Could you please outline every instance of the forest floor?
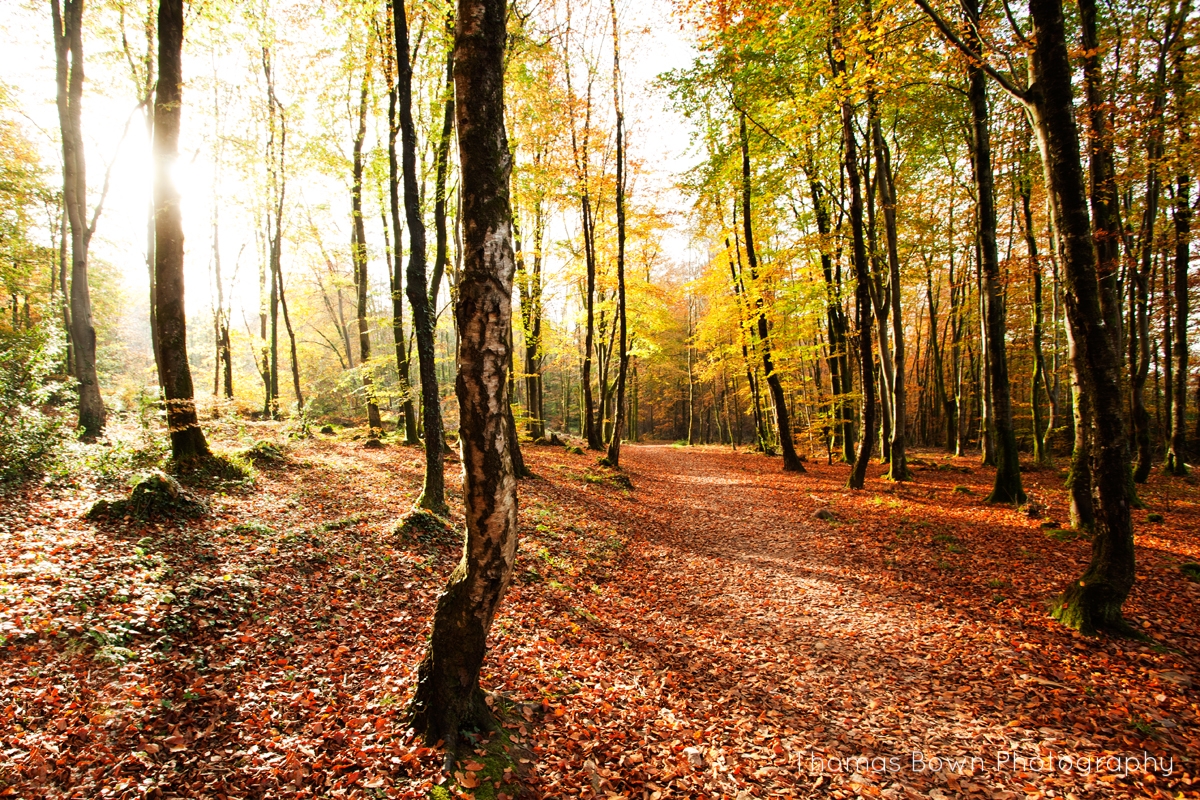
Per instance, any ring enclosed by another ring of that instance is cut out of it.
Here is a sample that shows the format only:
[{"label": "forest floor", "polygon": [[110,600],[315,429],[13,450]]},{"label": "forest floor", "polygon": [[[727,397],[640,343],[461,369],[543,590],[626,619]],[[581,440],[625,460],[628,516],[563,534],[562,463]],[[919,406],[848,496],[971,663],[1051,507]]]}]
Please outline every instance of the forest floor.
[{"label": "forest floor", "polygon": [[[115,496],[137,462],[136,437],[79,451],[77,469],[6,491],[0,503],[0,796],[33,797],[861,797],[1200,797],[1200,586],[1183,565],[1200,560],[1200,493],[1195,480],[1153,476],[1137,513],[1138,581],[1126,610],[1147,640],[1078,637],[1047,618],[1046,604],[1086,563],[1091,543],[1051,524],[1066,524],[1060,469],[1032,469],[1023,475],[1043,513],[985,505],[991,472],[971,460],[917,452],[913,482],[892,485],[872,466],[865,491],[844,490],[848,466],[809,462],[806,475],[782,475],[778,459],[716,447],[625,446],[621,474],[557,447],[525,447],[535,477],[521,482],[521,543],[516,576],[495,623],[482,681],[505,724],[445,775],[440,752],[415,740],[402,721],[437,595],[461,551],[455,536],[432,529],[401,536],[394,523],[418,495],[422,458],[415,447],[364,448],[352,431],[286,443],[275,425],[242,421],[213,428],[225,447],[267,438],[281,444],[282,457],[260,459],[253,480],[199,486],[212,510],[192,521],[88,520],[83,516],[98,495]],[[457,461],[447,464],[452,507],[459,503]]]}]

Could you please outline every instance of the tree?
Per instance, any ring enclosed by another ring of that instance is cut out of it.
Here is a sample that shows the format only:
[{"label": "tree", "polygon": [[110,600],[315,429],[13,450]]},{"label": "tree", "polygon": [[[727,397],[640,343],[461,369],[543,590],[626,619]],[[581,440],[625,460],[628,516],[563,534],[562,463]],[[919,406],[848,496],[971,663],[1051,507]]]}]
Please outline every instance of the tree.
[{"label": "tree", "polygon": [[159,77],[154,106],[155,213],[155,298],[164,395],[173,459],[180,461],[208,455],[208,445],[199,424],[187,354],[184,291],[184,243],[179,192],[172,179],[172,167],[177,159],[182,105],[182,50],[184,27],[183,0],[160,0],[158,17]]},{"label": "tree", "polygon": [[94,439],[104,430],[106,414],[100,392],[96,364],[96,341],[88,279],[88,251],[103,202],[97,205],[90,224],[87,219],[87,186],[83,134],[82,105],[84,74],[82,32],[83,0],[51,0],[56,58],[57,105],[60,126],[63,157],[63,198],[71,233],[71,274],[69,328],[72,347],[74,372],[79,388],[79,423],[84,439]]},{"label": "tree", "polygon": [[430,742],[444,740],[451,761],[457,753],[461,728],[491,725],[491,716],[478,683],[488,632],[511,578],[517,547],[517,492],[507,430],[507,386],[512,340],[512,285],[515,269],[511,235],[509,188],[511,158],[504,126],[504,62],[507,3],[503,0],[459,0],[455,48],[456,112],[462,180],[463,263],[457,279],[455,311],[460,338],[456,392],[460,407],[466,537],[463,557],[438,601],[428,651],[418,670],[417,685],[411,708],[414,726]]},{"label": "tree", "polygon": [[613,95],[616,120],[616,197],[617,253],[616,263],[618,287],[617,308],[619,332],[619,360],[614,418],[606,459],[610,466],[619,467],[621,442],[624,424],[626,384],[629,361],[627,323],[625,250],[626,246],[626,167],[624,118],[621,99],[621,80],[618,21],[615,0],[610,0],[613,43]]},{"label": "tree", "polygon": [[[413,314],[413,327],[417,343],[419,376],[421,384],[426,464],[423,490],[417,502],[418,506],[440,514],[448,512],[445,499],[443,458],[444,436],[436,368],[434,339],[436,322],[433,305],[437,292],[437,284],[429,285],[426,273],[426,229],[420,205],[416,159],[417,142],[412,110],[412,65],[409,52],[408,24],[403,2],[393,2],[391,8],[396,45],[397,85],[402,152],[403,192],[410,247],[407,268],[407,294]],[[439,263],[444,264],[445,232],[439,234]],[[443,196],[445,175],[444,166],[440,172]],[[448,147],[448,137],[443,135],[443,144]]]}]

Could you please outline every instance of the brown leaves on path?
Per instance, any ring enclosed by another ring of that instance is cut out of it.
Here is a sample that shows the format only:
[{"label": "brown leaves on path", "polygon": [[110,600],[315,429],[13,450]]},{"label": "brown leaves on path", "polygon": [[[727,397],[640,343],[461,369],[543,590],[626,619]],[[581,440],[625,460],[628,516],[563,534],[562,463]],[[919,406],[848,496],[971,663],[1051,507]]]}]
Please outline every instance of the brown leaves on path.
[{"label": "brown leaves on path", "polygon": [[[725,797],[1194,796],[1200,584],[1189,582],[1179,564],[1200,559],[1195,486],[1156,475],[1142,497],[1165,522],[1139,525],[1139,581],[1127,611],[1154,641],[1083,640],[1047,619],[1044,603],[1085,564],[1089,545],[1016,509],[983,505],[990,473],[968,461],[926,456],[910,485],[887,484],[875,466],[863,493],[843,490],[847,467],[810,464],[807,475],[781,475],[775,459],[708,448],[627,447],[624,475],[596,466],[594,457],[530,446],[525,455],[538,478],[521,482],[521,549],[515,581],[496,621],[483,681],[503,715],[515,762],[502,763],[493,734],[446,775],[439,752],[413,739],[401,720],[436,598],[461,551],[453,537],[396,534],[392,527],[420,491],[420,453],[397,446],[368,451],[332,438],[292,446],[283,462],[263,468],[254,488],[207,493],[214,512],[204,519],[145,525],[132,520],[85,521],[90,493],[29,485],[0,499],[0,635],[0,795],[27,797],[427,797],[435,784],[460,797],[528,796]],[[1058,472],[1026,472],[1026,483],[1049,517],[1065,518]],[[1172,770],[1114,770],[1115,760],[1082,775],[1081,757],[1143,755],[1172,759]],[[1047,755],[1074,759],[1071,769],[1036,769]]]}]

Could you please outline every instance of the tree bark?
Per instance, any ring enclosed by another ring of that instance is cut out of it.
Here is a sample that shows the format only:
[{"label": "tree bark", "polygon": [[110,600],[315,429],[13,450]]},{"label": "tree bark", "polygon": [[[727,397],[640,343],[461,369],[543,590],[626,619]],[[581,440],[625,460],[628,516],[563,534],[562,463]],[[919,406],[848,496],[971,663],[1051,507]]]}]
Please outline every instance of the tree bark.
[{"label": "tree bark", "polygon": [[[1184,69],[1186,53],[1186,38],[1181,34],[1174,43],[1174,97],[1177,129],[1176,184],[1174,203],[1172,208],[1174,228],[1174,254],[1173,287],[1175,316],[1173,330],[1174,379],[1170,421],[1170,438],[1165,467],[1172,475],[1185,475],[1187,471],[1186,399],[1188,379],[1188,317],[1189,309],[1188,278],[1191,210],[1190,199],[1190,134],[1187,102],[1188,85]],[[1185,0],[1179,13],[1182,19],[1187,20],[1191,8],[1190,0]]]},{"label": "tree bark", "polygon": [[460,337],[456,393],[460,404],[466,534],[463,558],[438,601],[428,651],[419,668],[412,708],[413,724],[431,742],[443,739],[451,761],[458,749],[460,729],[492,723],[478,680],[490,626],[511,578],[517,547],[517,494],[507,435],[507,380],[511,341],[511,291],[515,267],[511,242],[509,190],[511,163],[503,117],[503,75],[507,4],[502,0],[459,0],[455,52],[455,80],[459,102],[456,107],[462,175],[463,266],[457,280],[456,315]]},{"label": "tree bark", "polygon": [[618,372],[612,430],[606,458],[611,467],[619,468],[621,443],[625,414],[626,383],[629,364],[626,303],[625,248],[626,243],[625,172],[624,120],[621,99],[621,81],[618,21],[615,0],[610,0],[613,42],[613,94],[616,119],[616,190],[617,252],[617,308],[619,332]]},{"label": "tree bark", "polygon": [[773,362],[770,336],[762,289],[758,284],[758,262],[753,238],[749,141],[746,119],[744,113],[740,119],[740,132],[742,163],[742,186],[743,222],[747,259],[751,280],[755,290],[754,297],[757,327],[765,376],[771,396],[785,472],[802,472],[806,471],[796,452],[791,432],[788,409],[780,377]]},{"label": "tree bark", "polygon": [[[369,282],[365,230],[362,208],[362,195],[364,164],[363,148],[365,139],[369,93],[370,69],[364,72],[361,87],[357,129],[353,144],[353,153],[351,199],[352,229],[351,252],[356,290],[357,323],[359,336],[360,366],[368,414],[368,436],[372,438],[379,436],[382,431],[381,417],[375,397],[369,362],[371,345],[367,315]],[[272,293],[274,301],[276,283],[273,275],[272,282]],[[272,324],[272,339],[276,338]]]},{"label": "tree bark", "polygon": [[889,478],[894,481],[907,481],[911,478],[906,459],[906,422],[907,408],[905,370],[905,334],[901,317],[900,272],[897,231],[895,186],[889,149],[884,138],[880,121],[876,115],[873,128],[875,144],[876,178],[880,193],[884,222],[889,273],[889,297],[892,328],[892,358],[893,364],[891,412],[892,416]]},{"label": "tree bark", "polygon": [[412,396],[409,348],[404,329],[404,309],[403,272],[401,268],[403,230],[400,219],[399,187],[401,179],[396,143],[399,132],[398,113],[398,90],[395,73],[395,33],[392,21],[392,0],[388,0],[387,30],[391,38],[390,47],[385,48],[384,61],[385,77],[388,83],[388,122],[389,208],[394,248],[391,275],[392,329],[400,388],[403,395],[402,408],[403,427],[406,445],[415,445],[419,442],[414,401]]},{"label": "tree bark", "polygon": [[427,285],[426,264],[426,229],[420,206],[416,160],[416,133],[412,110],[412,67],[410,58],[408,25],[403,2],[394,2],[391,7],[395,34],[404,201],[410,248],[406,273],[407,281],[406,293],[412,310],[422,396],[422,412],[425,442],[426,465],[423,489],[416,506],[444,515],[448,513],[444,484],[444,432],[436,368],[435,351],[436,316],[430,306],[431,287]]},{"label": "tree bark", "polygon": [[100,393],[96,364],[96,338],[92,315],[88,274],[88,251],[95,223],[89,224],[87,218],[87,189],[82,116],[82,103],[84,74],[82,32],[83,0],[65,0],[61,8],[58,0],[51,0],[56,58],[57,106],[61,132],[63,159],[63,196],[71,231],[70,335],[74,367],[79,393],[79,423],[84,440],[92,440],[102,433],[106,420],[106,413]]},{"label": "tree bark", "polygon": [[1075,359],[1085,395],[1091,404],[1096,436],[1093,441],[1092,458],[1096,521],[1091,562],[1083,576],[1068,587],[1056,601],[1054,616],[1066,625],[1090,634],[1099,629],[1125,629],[1121,608],[1133,585],[1135,565],[1125,433],[1118,353],[1101,305],[1101,290],[1074,113],[1070,68],[1061,0],[1030,0],[1029,7],[1035,44],[1031,60],[1032,84],[1027,95],[1047,170],[1065,282],[1064,291],[1075,348]]},{"label": "tree bark", "polygon": [[[972,144],[978,208],[980,271],[982,275],[981,288],[986,330],[986,374],[992,423],[992,436],[996,462],[996,470],[993,488],[987,500],[994,503],[1023,503],[1026,497],[1021,480],[1015,431],[1013,426],[1006,349],[1006,330],[1004,289],[1001,281],[996,240],[996,221],[986,76],[979,66],[968,65],[969,93],[972,117]],[[964,0],[963,7],[968,22],[965,39],[978,45],[976,32],[980,22],[978,0]]]},{"label": "tree bark", "polygon": [[155,263],[157,316],[167,418],[173,459],[180,461],[209,455],[208,445],[198,422],[191,374],[187,356],[184,271],[184,243],[179,193],[172,178],[172,168],[178,156],[182,95],[182,51],[184,20],[183,0],[160,0],[158,21],[159,77],[154,108],[155,208]]}]

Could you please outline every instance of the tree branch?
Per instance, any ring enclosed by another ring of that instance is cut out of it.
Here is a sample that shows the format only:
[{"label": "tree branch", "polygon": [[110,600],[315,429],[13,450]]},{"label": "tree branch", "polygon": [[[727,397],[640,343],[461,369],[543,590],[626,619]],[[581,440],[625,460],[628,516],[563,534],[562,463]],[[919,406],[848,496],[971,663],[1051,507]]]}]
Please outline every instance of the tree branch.
[{"label": "tree branch", "polygon": [[933,22],[947,40],[956,47],[976,65],[990,76],[1008,93],[1016,99],[1024,103],[1029,103],[1029,94],[1028,89],[1021,89],[1012,80],[989,65],[983,57],[967,45],[954,31],[950,26],[929,4],[926,0],[913,0],[919,6]]}]

